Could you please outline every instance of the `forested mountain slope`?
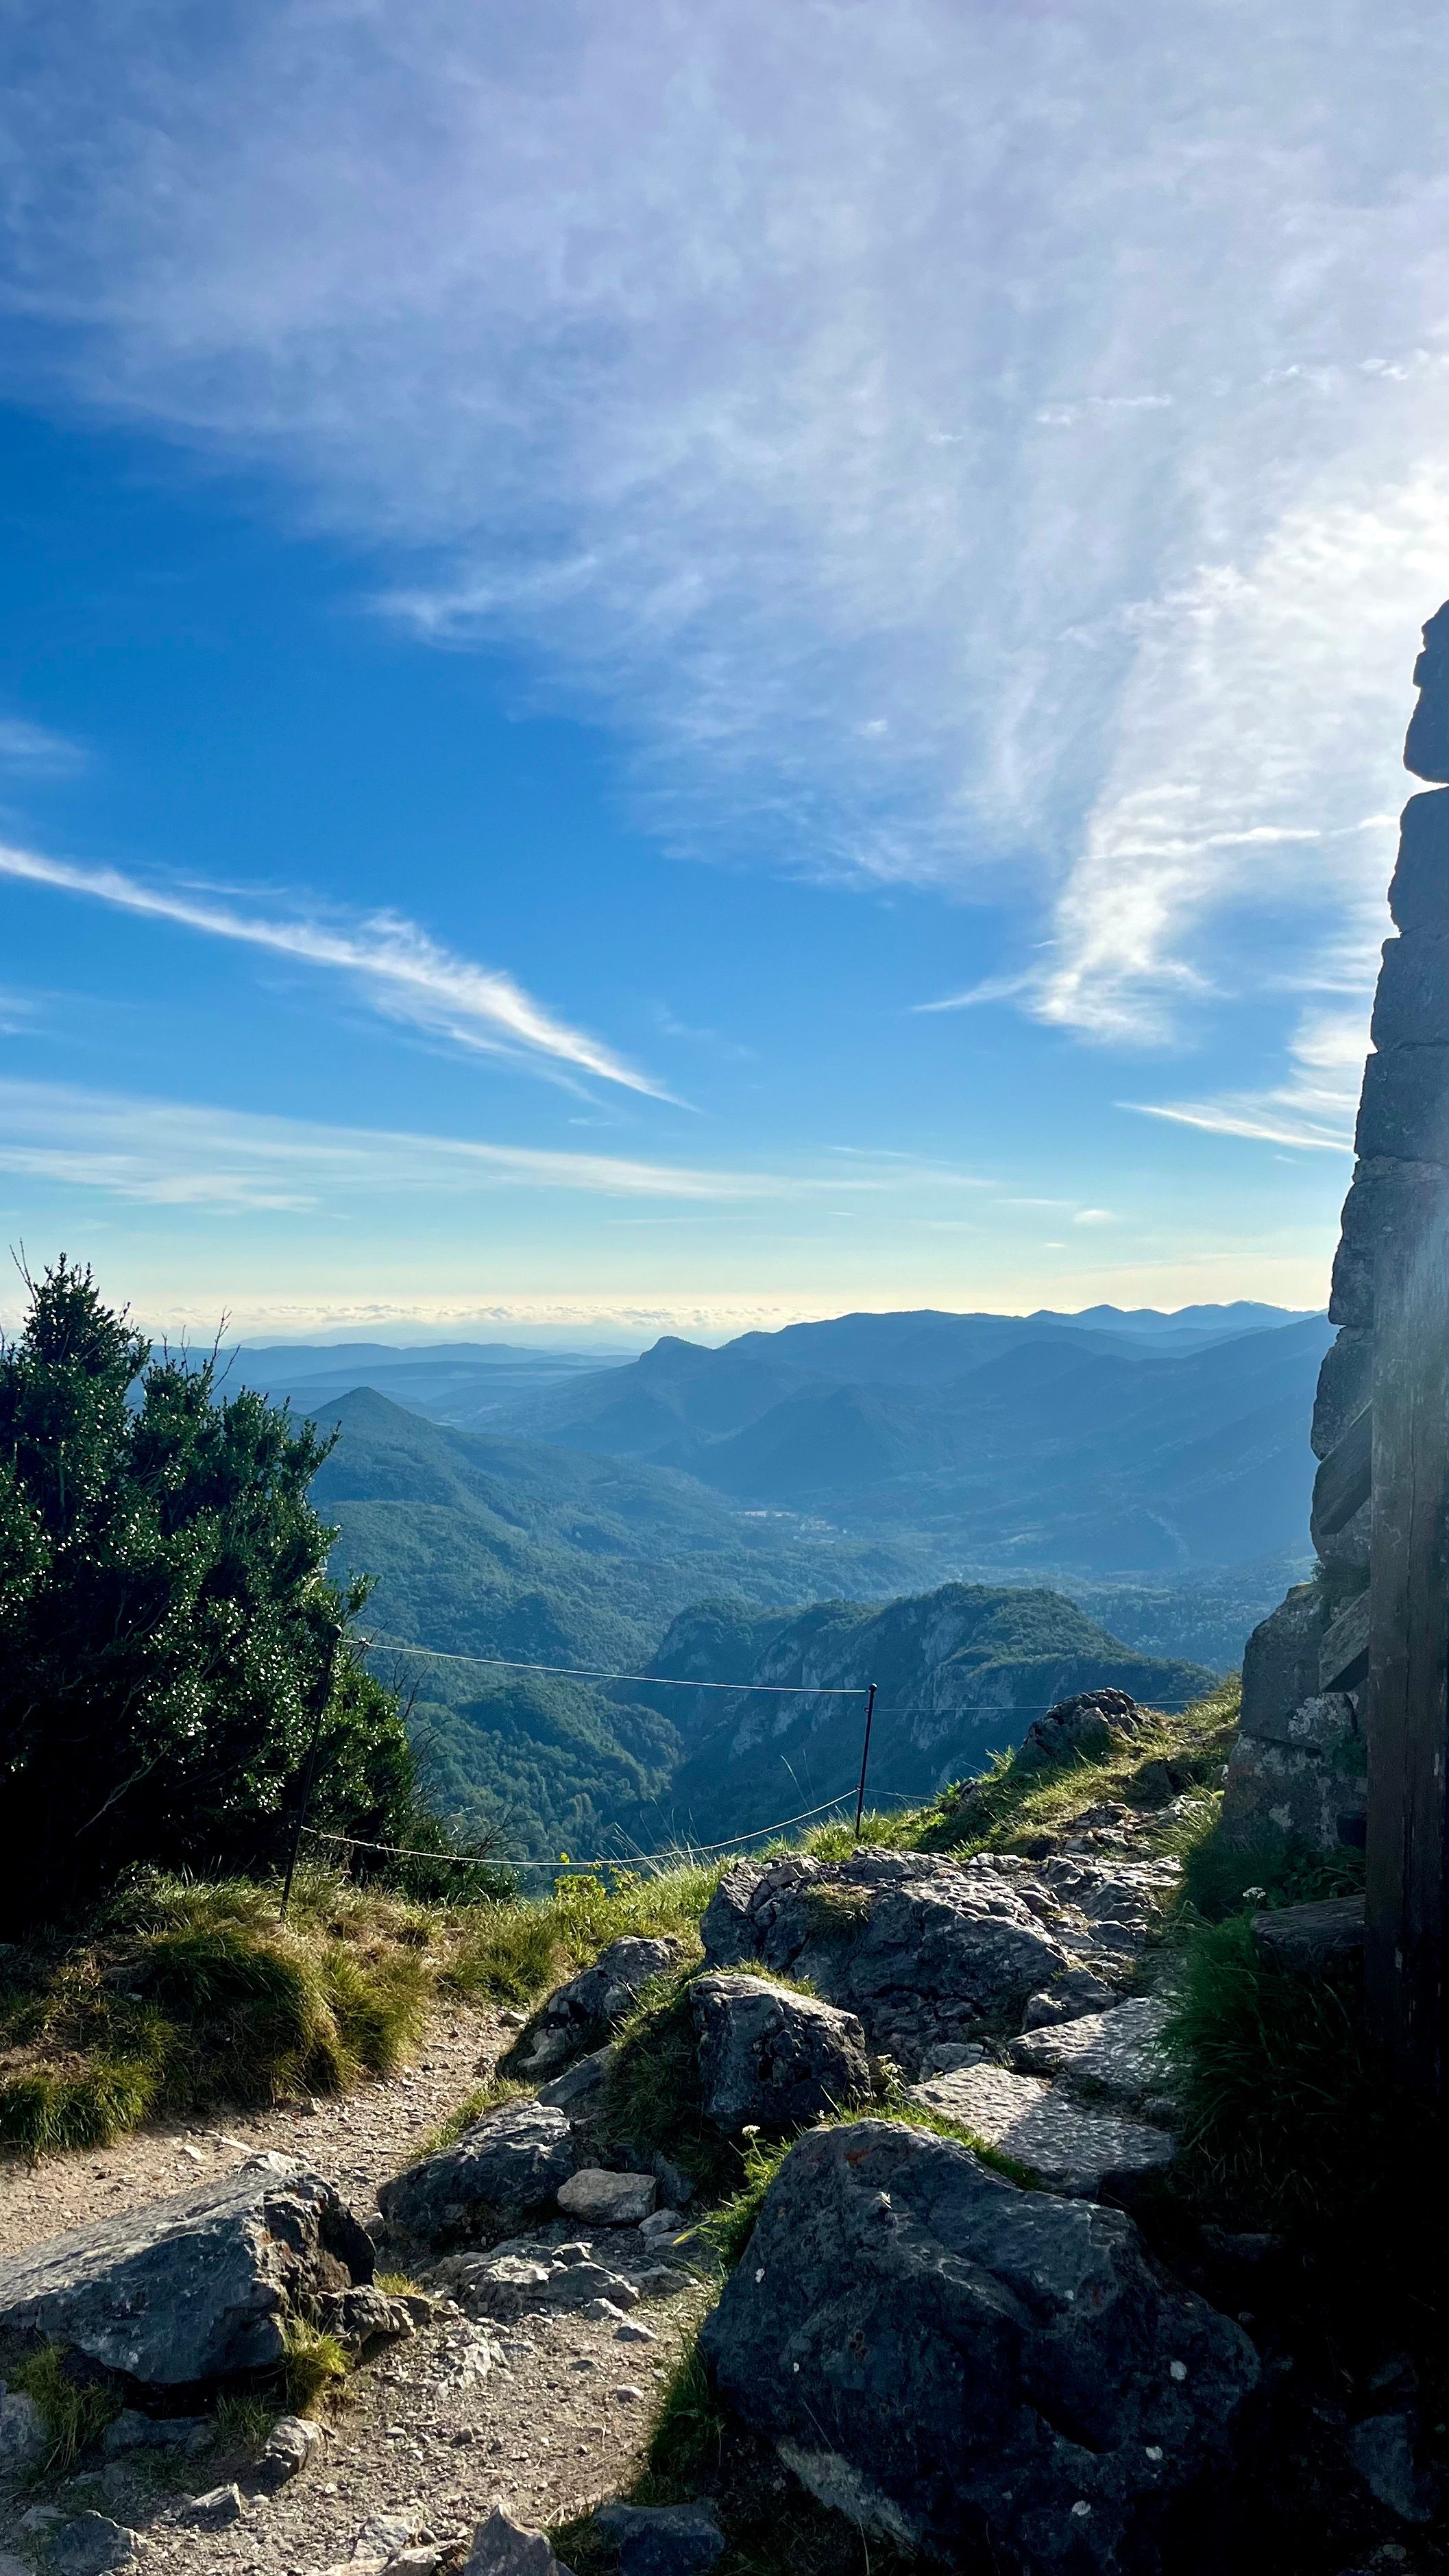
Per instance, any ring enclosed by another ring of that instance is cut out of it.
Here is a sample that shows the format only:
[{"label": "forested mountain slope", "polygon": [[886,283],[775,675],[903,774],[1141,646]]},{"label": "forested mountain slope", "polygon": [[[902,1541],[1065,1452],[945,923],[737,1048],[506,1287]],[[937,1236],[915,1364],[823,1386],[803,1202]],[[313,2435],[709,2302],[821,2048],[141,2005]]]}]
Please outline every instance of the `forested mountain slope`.
[{"label": "forested mountain slope", "polygon": [[[924,1802],[945,1783],[976,1772],[993,1751],[1017,1744],[1035,1714],[1079,1691],[1111,1683],[1150,1704],[1177,1710],[1209,1690],[1214,1676],[1199,1664],[1135,1654],[1063,1596],[1044,1589],[948,1584],[924,1595],[877,1605],[828,1601],[785,1615],[706,1602],[673,1622],[651,1669],[675,1679],[738,1683],[738,1691],[643,1692],[668,1714],[683,1738],[683,1753],[670,1785],[667,1815],[671,1832],[703,1842],[772,1822],[851,1787],[859,1767],[865,1691],[872,1679],[878,1686],[869,1778],[872,1800],[885,1804]],[[851,1691],[850,1699],[795,1697],[780,1688],[796,1683]]]}]

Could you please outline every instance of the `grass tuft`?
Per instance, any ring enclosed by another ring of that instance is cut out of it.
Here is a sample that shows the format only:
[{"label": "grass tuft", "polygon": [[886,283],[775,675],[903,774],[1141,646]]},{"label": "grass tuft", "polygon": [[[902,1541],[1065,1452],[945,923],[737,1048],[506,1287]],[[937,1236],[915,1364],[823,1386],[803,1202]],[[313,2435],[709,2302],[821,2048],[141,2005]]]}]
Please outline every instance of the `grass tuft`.
[{"label": "grass tuft", "polygon": [[1312,1974],[1286,1966],[1259,1948],[1247,1914],[1195,1929],[1185,1948],[1181,1978],[1164,2033],[1164,2046],[1175,2062],[1182,2110],[1183,2183],[1216,2208],[1267,2225],[1321,2221],[1362,2207],[1378,2187],[1394,2112],[1364,2035],[1356,1964],[1335,1974]]},{"label": "grass tuft", "polygon": [[254,2458],[259,2455],[279,2417],[277,2402],[257,2392],[226,2392],[218,2400],[215,2412],[216,2446],[222,2455]]},{"label": "grass tuft", "polygon": [[347,2352],[338,2338],[299,2319],[289,2319],[284,2328],[284,2350],[281,2371],[288,2406],[291,2412],[304,2416],[314,2413],[323,2397],[347,2378],[350,2366]]},{"label": "grass tuft", "polygon": [[121,2401],[108,2383],[78,2376],[73,2359],[62,2345],[52,2342],[41,2347],[8,2373],[9,2389],[30,2396],[44,2420],[50,2446],[37,2474],[65,2476],[73,2473],[86,2449],[101,2437],[106,2427],[120,2411]]},{"label": "grass tuft", "polygon": [[505,2078],[494,2078],[468,2095],[445,2120],[424,2135],[408,2158],[408,2163],[417,2163],[454,2145],[465,2132],[492,2111],[503,2107],[511,2101],[527,2097],[528,2088],[521,2083]]}]

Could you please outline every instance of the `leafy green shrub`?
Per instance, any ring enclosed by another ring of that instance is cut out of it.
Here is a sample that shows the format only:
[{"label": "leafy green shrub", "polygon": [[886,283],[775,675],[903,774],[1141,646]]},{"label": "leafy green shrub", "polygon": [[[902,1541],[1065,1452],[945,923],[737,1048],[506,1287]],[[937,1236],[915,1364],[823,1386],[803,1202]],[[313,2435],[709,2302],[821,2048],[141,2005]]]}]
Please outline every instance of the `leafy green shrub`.
[{"label": "leafy green shrub", "polygon": [[99,2438],[120,2410],[121,2400],[107,2383],[79,2375],[73,2357],[59,2344],[52,2341],[27,2357],[7,2373],[10,2388],[30,2396],[43,2417],[50,2444],[39,2474],[67,2475],[74,2471],[84,2451]]}]

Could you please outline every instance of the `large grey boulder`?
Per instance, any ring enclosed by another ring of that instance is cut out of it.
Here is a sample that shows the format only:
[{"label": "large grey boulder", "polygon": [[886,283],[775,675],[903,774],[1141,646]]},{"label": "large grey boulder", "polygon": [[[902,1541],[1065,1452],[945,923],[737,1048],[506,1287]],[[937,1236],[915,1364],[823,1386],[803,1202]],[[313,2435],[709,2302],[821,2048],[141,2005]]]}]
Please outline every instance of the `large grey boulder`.
[{"label": "large grey boulder", "polygon": [[594,2047],[627,2017],[642,1990],[656,1977],[668,1971],[682,1955],[682,1944],[671,1937],[622,1936],[607,1946],[595,1963],[549,1997],[534,2020],[525,2070],[533,2075],[548,2071],[584,2048]]},{"label": "large grey boulder", "polygon": [[115,2576],[115,2572],[136,2565],[148,2546],[139,2533],[94,2511],[87,2511],[60,2527],[50,2541],[46,2563],[53,2576]]},{"label": "large grey boulder", "polygon": [[705,2117],[725,2131],[737,2131],[750,2122],[779,2133],[870,2097],[871,2082],[863,2029],[857,2015],[760,1978],[738,1973],[718,1972],[698,1977],[691,1989],[691,2003],[699,2042],[702,2106]]},{"label": "large grey boulder", "polygon": [[390,2225],[424,2240],[444,2240],[463,2232],[501,2238],[553,2203],[560,2185],[575,2171],[571,2126],[563,2110],[522,2099],[487,2114],[450,2147],[425,2158],[389,2179],[378,2192],[378,2205]]},{"label": "large grey boulder", "polygon": [[44,2419],[35,2401],[23,2392],[8,2392],[0,2381],[0,2477],[23,2477],[38,2469],[51,2446]]},{"label": "large grey boulder", "polygon": [[839,1864],[794,1854],[770,1863],[741,1862],[726,1872],[701,1924],[706,1960],[712,1968],[753,1964],[798,1976],[827,1999],[859,2016],[871,2046],[915,2072],[928,2047],[977,2035],[981,2022],[1012,2017],[1028,1997],[1071,1964],[1066,1949],[1000,1870],[960,1864],[949,1857],[864,1847]]},{"label": "large grey boulder", "polygon": [[55,2339],[143,2386],[174,2389],[265,2368],[281,2358],[288,2320],[309,2314],[319,2296],[371,2279],[374,2249],[333,2186],[296,2159],[268,2152],[201,2188],[102,2220],[0,2262],[0,2334]]},{"label": "large grey boulder", "polygon": [[955,2563],[1086,2576],[1151,2576],[1200,2563],[1208,2502],[1231,2468],[1234,2436],[1260,2372],[1242,2330],[1161,2275],[1124,2212],[1014,2188],[958,2143],[884,2121],[807,2132],[769,2186],[755,2231],[700,2339],[723,2393],[811,2491],[869,2531]]},{"label": "large grey boulder", "polygon": [[606,2298],[621,2313],[638,2303],[640,2294],[632,2281],[571,2248],[562,2250],[524,2239],[485,2255],[455,2255],[438,2268],[438,2280],[473,2316],[507,2324],[532,2313],[584,2313],[597,2299]]},{"label": "large grey boulder", "polygon": [[1325,1588],[1315,1582],[1294,1586],[1279,1606],[1252,1631],[1244,1650],[1240,1727],[1249,1734],[1278,1741],[1294,1710],[1318,1688],[1319,1650],[1331,1607]]}]

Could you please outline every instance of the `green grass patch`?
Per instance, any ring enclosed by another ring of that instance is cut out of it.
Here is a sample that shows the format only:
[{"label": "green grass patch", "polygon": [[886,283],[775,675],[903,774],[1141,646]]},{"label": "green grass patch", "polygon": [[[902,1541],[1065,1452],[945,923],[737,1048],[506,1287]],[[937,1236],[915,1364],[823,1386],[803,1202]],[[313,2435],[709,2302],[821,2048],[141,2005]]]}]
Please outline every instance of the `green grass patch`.
[{"label": "green grass patch", "polygon": [[218,2400],[215,2411],[216,2448],[225,2457],[259,2457],[282,2411],[275,2400],[256,2391],[224,2393]]},{"label": "green grass patch", "polygon": [[100,2439],[110,2421],[120,2412],[122,2402],[108,2383],[79,2375],[74,2358],[60,2344],[52,2342],[41,2346],[7,2373],[9,2389],[30,2396],[42,2415],[50,2445],[39,2468],[38,2475],[67,2476],[73,2473],[86,2449]]},{"label": "green grass patch", "polygon": [[600,2110],[600,2131],[609,2143],[646,2163],[655,2152],[667,2155],[706,2193],[729,2192],[736,2186],[741,2168],[739,2149],[705,2121],[702,2110],[698,2050],[690,1991],[699,1963],[690,1962],[649,1982],[616,2035],[615,2053],[606,2078]]},{"label": "green grass patch", "polygon": [[1286,1966],[1258,1947],[1246,1913],[1195,1929],[1188,1942],[1163,2042],[1175,2066],[1183,2111],[1181,2186],[1241,2223],[1275,2226],[1317,2224],[1364,2209],[1381,2187],[1401,2117],[1364,2038],[1357,1966],[1332,1974],[1312,1974]]},{"label": "green grass patch", "polygon": [[1150,1713],[1146,1725],[1130,1738],[1119,1737],[1101,1754],[1071,1756],[1048,1766],[1021,1763],[1015,1751],[997,1755],[986,1772],[945,1792],[934,1808],[919,1811],[901,1834],[908,1846],[942,1852],[1027,1849],[1042,1838],[1057,1835],[1099,1804],[1121,1802],[1150,1811],[1191,1789],[1217,1786],[1235,1735],[1241,1692],[1236,1676],[1214,1693],[1178,1715]]},{"label": "green grass patch", "polygon": [[1242,1844],[1226,1844],[1216,1828],[1217,1800],[1213,1800],[1203,1829],[1185,1841],[1181,1903],[1208,1922],[1217,1922],[1249,1905],[1270,1909],[1358,1893],[1364,1886],[1364,1854],[1349,1848],[1327,1853],[1296,1837],[1269,1830]]},{"label": "green grass patch", "polygon": [[338,2338],[299,2319],[289,2319],[285,2326],[281,2375],[289,2411],[304,2416],[315,2413],[323,2398],[345,2381],[350,2368],[347,2352]]},{"label": "green grass patch", "polygon": [[529,2005],[597,1957],[610,1942],[623,1935],[692,1936],[721,1876],[723,1864],[710,1868],[684,1864],[652,1875],[624,1869],[617,1873],[585,1872],[559,1882],[547,1898],[486,1905],[475,1909],[472,1927],[445,1970],[442,1982],[452,1993],[521,2007]]}]

